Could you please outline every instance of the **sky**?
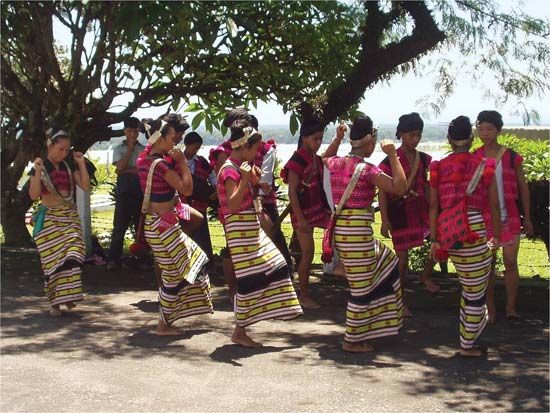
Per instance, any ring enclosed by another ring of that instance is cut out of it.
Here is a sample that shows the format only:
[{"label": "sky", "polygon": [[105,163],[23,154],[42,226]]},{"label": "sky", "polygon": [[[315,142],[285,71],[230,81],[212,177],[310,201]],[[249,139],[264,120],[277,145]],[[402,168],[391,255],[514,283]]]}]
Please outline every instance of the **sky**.
[{"label": "sky", "polygon": [[[389,84],[378,84],[367,91],[359,109],[369,115],[377,124],[396,123],[400,115],[421,110],[416,103],[418,99],[433,92],[434,77],[429,75],[417,78],[414,74],[410,73],[404,76],[397,75],[390,80]],[[457,84],[461,85],[446,102],[445,108],[438,117],[432,116],[426,121],[432,123],[447,122],[459,115],[467,115],[474,119],[479,111],[486,109],[495,109],[501,112],[506,124],[522,124],[521,116],[512,114],[516,108],[512,103],[501,106],[495,106],[493,101],[484,100],[482,92],[473,85],[469,79],[458,79]],[[263,125],[286,125],[289,121],[289,114],[285,114],[275,102],[260,102],[257,109],[251,110],[260,120]],[[542,125],[550,125],[550,97],[547,93],[543,98],[533,97],[524,101],[527,107],[539,111]],[[524,0],[523,10],[532,16],[541,18],[550,19],[550,0]],[[135,114],[138,118],[151,117],[157,117],[166,112],[166,107],[141,109]],[[69,33],[58,25],[54,25],[54,37],[62,44],[67,44],[69,40]],[[118,98],[117,103],[124,104],[124,98]]]}]

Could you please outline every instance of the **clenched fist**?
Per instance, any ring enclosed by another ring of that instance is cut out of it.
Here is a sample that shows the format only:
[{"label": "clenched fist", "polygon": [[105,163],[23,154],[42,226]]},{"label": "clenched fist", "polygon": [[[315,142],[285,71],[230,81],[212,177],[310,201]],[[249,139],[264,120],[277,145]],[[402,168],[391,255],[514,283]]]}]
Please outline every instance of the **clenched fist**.
[{"label": "clenched fist", "polygon": [[42,168],[43,164],[42,158],[38,157],[34,160],[34,166],[36,170],[38,170]]},{"label": "clenched fist", "polygon": [[74,160],[80,165],[85,164],[85,160],[82,152],[74,152],[73,155]]},{"label": "clenched fist", "polygon": [[168,154],[175,162],[179,163],[186,159],[183,153],[180,149],[176,148],[172,148],[168,153]]},{"label": "clenched fist", "polygon": [[245,162],[243,162],[239,168],[243,181],[247,182],[250,181],[252,173],[252,168],[249,163]]},{"label": "clenched fist", "polygon": [[394,144],[391,140],[387,139],[385,139],[380,142],[380,146],[383,152],[387,154],[388,156],[396,154],[396,149]]}]

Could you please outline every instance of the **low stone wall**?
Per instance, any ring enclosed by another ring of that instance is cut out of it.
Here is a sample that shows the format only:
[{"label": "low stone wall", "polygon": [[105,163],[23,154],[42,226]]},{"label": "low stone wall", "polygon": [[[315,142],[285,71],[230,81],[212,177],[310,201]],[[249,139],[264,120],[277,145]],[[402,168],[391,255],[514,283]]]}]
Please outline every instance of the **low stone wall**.
[{"label": "low stone wall", "polygon": [[550,139],[550,127],[543,127],[536,126],[532,127],[518,127],[508,128],[504,127],[502,130],[502,134],[510,134],[515,135],[521,138],[532,140],[546,140]]}]

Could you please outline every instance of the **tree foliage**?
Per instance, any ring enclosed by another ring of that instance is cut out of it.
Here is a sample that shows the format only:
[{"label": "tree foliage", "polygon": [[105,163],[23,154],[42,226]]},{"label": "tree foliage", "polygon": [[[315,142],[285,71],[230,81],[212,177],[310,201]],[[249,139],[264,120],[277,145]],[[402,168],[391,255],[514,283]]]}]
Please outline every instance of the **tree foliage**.
[{"label": "tree foliage", "polygon": [[[171,110],[195,112],[194,127],[203,122],[207,130],[223,129],[220,123],[226,107],[242,106],[253,107],[260,101],[274,100],[290,113],[290,129],[297,130],[300,117],[313,113],[325,123],[354,116],[366,90],[401,73],[435,71],[439,76],[435,86],[440,100],[424,102],[437,109],[456,86],[456,73],[469,71],[476,82],[491,74],[497,79],[502,97],[517,96],[521,98],[548,91],[548,23],[515,11],[503,13],[489,0],[432,0],[425,2],[412,1],[322,2],[282,2],[268,1],[246,2],[205,1],[185,2],[1,2],[2,164],[2,220],[7,242],[11,242],[24,227],[5,229],[13,212],[24,210],[28,201],[16,186],[26,164],[43,150],[45,139],[44,131],[53,124],[62,125],[71,135],[76,149],[85,150],[96,142],[122,133],[112,128],[140,108],[170,104]],[[65,49],[54,41],[54,25],[71,35],[70,45]],[[451,47],[458,47],[463,59],[454,63],[443,52]]]}]

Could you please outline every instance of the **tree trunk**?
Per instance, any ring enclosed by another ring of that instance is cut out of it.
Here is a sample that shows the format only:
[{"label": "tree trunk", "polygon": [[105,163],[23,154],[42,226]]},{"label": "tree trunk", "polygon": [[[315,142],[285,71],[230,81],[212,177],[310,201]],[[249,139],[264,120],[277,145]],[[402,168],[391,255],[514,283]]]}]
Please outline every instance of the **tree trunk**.
[{"label": "tree trunk", "polygon": [[32,245],[32,241],[29,233],[25,225],[25,214],[33,203],[28,194],[28,181],[20,191],[18,188],[18,183],[22,176],[29,161],[40,152],[39,146],[33,143],[25,137],[16,138],[15,132],[3,130],[1,160],[0,168],[1,172],[1,190],[0,202],[1,210],[0,219],[3,231],[4,239],[4,245],[11,246],[23,246],[27,247]]},{"label": "tree trunk", "polygon": [[25,189],[24,191],[16,191],[15,194],[10,191],[2,191],[1,198],[1,222],[4,235],[4,245],[9,246],[27,247],[32,246],[32,242],[31,237],[25,225],[25,216],[32,203],[32,202]]}]

